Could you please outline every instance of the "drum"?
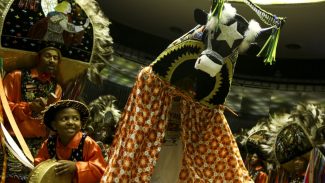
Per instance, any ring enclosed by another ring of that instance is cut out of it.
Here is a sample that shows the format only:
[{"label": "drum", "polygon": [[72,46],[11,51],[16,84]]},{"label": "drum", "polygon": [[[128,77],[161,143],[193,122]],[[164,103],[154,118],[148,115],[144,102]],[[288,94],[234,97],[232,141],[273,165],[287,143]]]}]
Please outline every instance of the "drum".
[{"label": "drum", "polygon": [[56,176],[54,168],[58,161],[50,159],[41,163],[34,168],[30,174],[28,180],[29,183],[71,183],[73,178],[71,174],[57,175]]}]

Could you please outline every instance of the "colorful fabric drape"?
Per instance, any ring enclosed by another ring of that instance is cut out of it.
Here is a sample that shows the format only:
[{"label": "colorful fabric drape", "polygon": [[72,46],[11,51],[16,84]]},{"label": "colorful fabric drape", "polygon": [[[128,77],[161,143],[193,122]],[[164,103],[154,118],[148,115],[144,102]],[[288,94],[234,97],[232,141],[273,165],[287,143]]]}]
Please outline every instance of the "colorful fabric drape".
[{"label": "colorful fabric drape", "polygon": [[311,182],[318,183],[325,182],[325,157],[323,153],[322,153],[320,149],[325,149],[325,145],[324,144],[320,145],[322,146],[316,147],[311,151],[311,155],[308,167],[306,172],[306,176],[304,182],[305,183],[313,183]]},{"label": "colorful fabric drape", "polygon": [[252,182],[242,160],[236,143],[223,112],[223,106],[219,106],[213,109],[208,108],[190,98],[159,78],[152,72],[151,67],[145,67],[139,74],[136,82],[129,97],[127,104],[121,117],[115,138],[111,147],[109,164],[102,178],[101,182],[149,182],[160,151],[168,120],[168,113],[172,103],[173,97],[180,96],[181,128],[181,137],[183,144],[183,157],[181,171],[179,175],[179,182],[233,182],[242,183]]}]

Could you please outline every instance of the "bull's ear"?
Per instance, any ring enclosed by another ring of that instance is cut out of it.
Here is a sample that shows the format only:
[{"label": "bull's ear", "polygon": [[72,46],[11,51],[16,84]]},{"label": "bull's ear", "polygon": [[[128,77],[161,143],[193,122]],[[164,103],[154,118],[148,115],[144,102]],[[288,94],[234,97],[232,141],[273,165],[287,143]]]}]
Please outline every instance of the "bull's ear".
[{"label": "bull's ear", "polygon": [[202,10],[200,9],[195,9],[194,12],[194,18],[196,22],[197,23],[201,25],[205,25],[207,22],[208,16],[209,15]]}]

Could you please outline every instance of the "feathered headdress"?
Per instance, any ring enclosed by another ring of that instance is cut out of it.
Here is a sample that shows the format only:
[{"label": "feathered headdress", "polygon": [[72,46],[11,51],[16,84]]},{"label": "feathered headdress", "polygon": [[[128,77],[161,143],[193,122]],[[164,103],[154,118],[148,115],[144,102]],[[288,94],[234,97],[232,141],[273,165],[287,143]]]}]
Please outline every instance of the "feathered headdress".
[{"label": "feathered headdress", "polygon": [[120,111],[115,105],[116,99],[114,96],[110,95],[103,95],[105,96],[101,96],[89,103],[90,117],[90,119],[86,129],[90,134],[93,134],[94,139],[98,141],[101,141],[106,144],[110,144],[115,134],[115,129],[119,120],[120,116]]},{"label": "feathered headdress", "polygon": [[267,158],[267,154],[263,148],[263,144],[264,146],[267,142],[269,137],[268,138],[267,132],[268,128],[267,127],[267,122],[264,120],[260,120],[255,126],[241,135],[240,139],[239,144],[243,146],[248,154],[252,154],[256,153],[261,159],[266,160]]},{"label": "feathered headdress", "polygon": [[312,104],[299,104],[290,114],[288,113],[270,115],[268,125],[267,135],[270,137],[267,144],[262,146],[267,153],[270,160],[278,165],[286,163],[295,158],[303,155],[309,152],[312,148],[316,146],[318,139],[315,137],[319,136],[320,130],[324,127],[323,118],[324,114],[321,108]]}]

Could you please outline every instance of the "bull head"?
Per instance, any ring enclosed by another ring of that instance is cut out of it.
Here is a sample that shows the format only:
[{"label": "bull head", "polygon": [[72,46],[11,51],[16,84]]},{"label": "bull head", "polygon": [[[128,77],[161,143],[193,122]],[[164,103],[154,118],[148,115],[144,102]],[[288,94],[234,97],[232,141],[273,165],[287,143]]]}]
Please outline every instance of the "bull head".
[{"label": "bull head", "polygon": [[[245,18],[237,14],[236,9],[229,4],[222,1],[213,0],[209,14],[197,9],[194,13],[195,19],[200,25],[205,25],[204,36],[204,41],[206,45],[206,49],[200,55],[195,64],[195,68],[203,71],[207,73],[213,78],[221,69],[224,63],[225,58],[237,51],[241,53],[245,52],[258,36],[268,34],[271,39],[267,41],[271,48],[267,48],[270,53],[266,53],[273,55],[266,62],[272,63],[274,61],[276,45],[278,37],[278,32],[276,32],[283,24],[284,19],[275,17],[271,20],[269,16],[267,20],[273,24],[271,27],[263,29],[260,26],[256,21],[252,20],[248,23]],[[245,2],[254,8],[252,8],[258,15],[265,11],[256,6],[248,0]],[[263,16],[270,15],[268,14],[263,14]]]}]

